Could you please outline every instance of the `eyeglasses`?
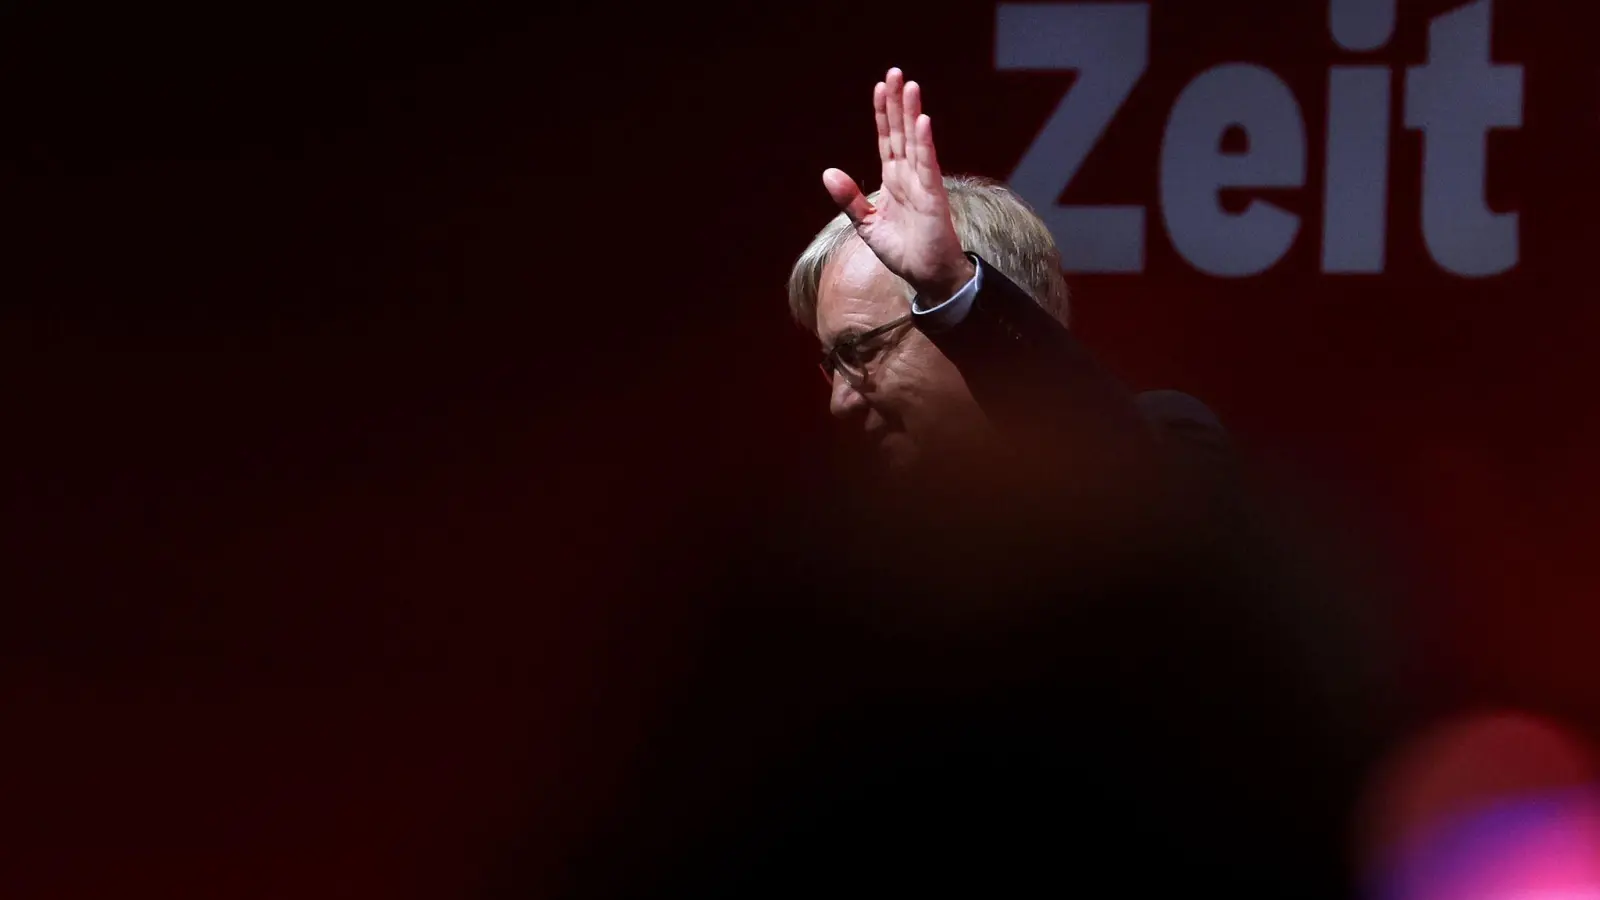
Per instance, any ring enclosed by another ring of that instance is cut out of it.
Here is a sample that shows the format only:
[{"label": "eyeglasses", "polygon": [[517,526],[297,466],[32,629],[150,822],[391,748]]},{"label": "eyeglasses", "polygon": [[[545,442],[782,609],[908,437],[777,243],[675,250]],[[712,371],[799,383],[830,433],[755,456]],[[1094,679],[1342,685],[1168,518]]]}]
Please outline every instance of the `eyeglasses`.
[{"label": "eyeglasses", "polygon": [[839,340],[830,348],[824,351],[819,366],[824,378],[831,386],[834,372],[839,372],[853,388],[861,388],[866,382],[866,365],[884,347],[880,339],[911,322],[915,314],[908,313],[903,316],[864,332],[847,336]]}]

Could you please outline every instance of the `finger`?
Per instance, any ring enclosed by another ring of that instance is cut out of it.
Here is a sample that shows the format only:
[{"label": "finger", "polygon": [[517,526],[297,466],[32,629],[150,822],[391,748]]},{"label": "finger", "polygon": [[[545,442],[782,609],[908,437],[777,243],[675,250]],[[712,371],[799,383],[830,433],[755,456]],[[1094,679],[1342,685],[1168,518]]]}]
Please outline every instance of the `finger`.
[{"label": "finger", "polygon": [[936,154],[932,131],[931,118],[924,113],[917,117],[914,131],[917,148],[917,162],[916,169],[919,180],[925,189],[931,191],[942,189],[942,175]]},{"label": "finger", "polygon": [[887,163],[891,158],[889,121],[887,111],[887,89],[884,82],[879,82],[875,87],[873,96],[878,148],[881,162]]},{"label": "finger", "polygon": [[897,68],[891,68],[886,75],[886,111],[888,123],[891,159],[904,159],[905,143],[906,138],[904,122],[903,101],[903,91],[904,81],[902,72]]},{"label": "finger", "polygon": [[920,86],[915,81],[907,81],[903,91],[903,128],[906,135],[906,157],[914,166],[917,162],[918,146],[916,124],[921,112]]},{"label": "finger", "polygon": [[838,168],[828,168],[823,174],[824,185],[833,200],[853,223],[859,224],[864,218],[875,210],[852,178]]}]

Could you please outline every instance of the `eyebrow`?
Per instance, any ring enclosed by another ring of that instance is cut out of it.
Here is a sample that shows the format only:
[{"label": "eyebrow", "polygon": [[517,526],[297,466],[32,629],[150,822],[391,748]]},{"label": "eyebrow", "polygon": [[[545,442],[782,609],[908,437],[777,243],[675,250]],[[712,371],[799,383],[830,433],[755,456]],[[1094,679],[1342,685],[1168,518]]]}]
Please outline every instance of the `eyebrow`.
[{"label": "eyebrow", "polygon": [[859,340],[868,339],[869,334],[874,340],[914,320],[914,311],[904,315],[870,328],[862,329],[857,325],[852,325],[842,330],[840,334],[836,336],[832,347],[837,347],[849,338]]}]

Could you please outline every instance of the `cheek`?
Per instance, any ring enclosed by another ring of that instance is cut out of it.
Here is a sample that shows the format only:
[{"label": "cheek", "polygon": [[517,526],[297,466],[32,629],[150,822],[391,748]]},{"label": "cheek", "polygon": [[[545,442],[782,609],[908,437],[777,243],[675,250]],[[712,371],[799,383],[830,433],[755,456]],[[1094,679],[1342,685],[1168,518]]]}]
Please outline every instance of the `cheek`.
[{"label": "cheek", "polygon": [[919,334],[911,337],[884,369],[883,389],[884,399],[908,415],[914,416],[919,413],[948,414],[952,405],[970,402],[970,395],[958,371],[927,339]]}]

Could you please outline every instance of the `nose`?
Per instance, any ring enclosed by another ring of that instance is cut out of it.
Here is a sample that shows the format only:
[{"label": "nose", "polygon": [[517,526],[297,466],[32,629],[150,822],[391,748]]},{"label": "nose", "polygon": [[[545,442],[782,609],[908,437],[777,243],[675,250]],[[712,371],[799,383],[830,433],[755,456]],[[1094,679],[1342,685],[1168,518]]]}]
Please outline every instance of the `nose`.
[{"label": "nose", "polygon": [[830,412],[834,416],[843,420],[859,413],[866,408],[866,400],[859,390],[852,386],[842,374],[835,372],[832,377],[832,388],[830,398]]}]

